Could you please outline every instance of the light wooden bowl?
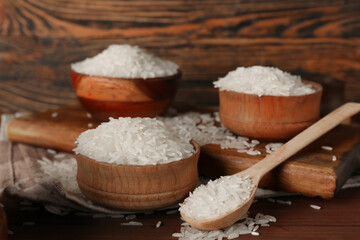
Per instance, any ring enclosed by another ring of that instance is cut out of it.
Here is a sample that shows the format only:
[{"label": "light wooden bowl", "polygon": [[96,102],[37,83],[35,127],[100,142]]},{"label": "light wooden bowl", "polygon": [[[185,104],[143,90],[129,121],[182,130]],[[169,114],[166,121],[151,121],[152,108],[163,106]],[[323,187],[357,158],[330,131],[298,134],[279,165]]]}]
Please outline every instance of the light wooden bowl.
[{"label": "light wooden bowl", "polygon": [[192,142],[196,152],[191,157],[177,161],[165,164],[140,166],[134,165],[118,165],[99,162],[79,154],[75,155],[78,167],[77,174],[77,181],[80,189],[83,194],[92,201],[109,207],[127,210],[151,210],[170,206],[182,200],[195,188],[198,178],[198,173],[197,164],[201,147],[193,141]]},{"label": "light wooden bowl", "polygon": [[2,208],[1,206],[0,209],[0,239],[2,240],[6,240],[7,238],[8,233],[7,230],[7,222],[5,213]]},{"label": "light wooden bowl", "polygon": [[322,86],[318,83],[307,81],[302,81],[307,84],[311,84],[315,90],[312,94],[297,96],[268,96],[266,95],[260,96],[253,94],[240,93],[232,91],[219,90],[219,102],[220,100],[219,115],[221,121],[230,131],[243,136],[260,139],[279,140],[288,139],[294,136],[315,122],[320,117],[320,107],[322,91]]},{"label": "light wooden bowl", "polygon": [[94,118],[100,121],[107,121],[109,117],[154,117],[163,114],[171,104],[175,96],[177,90],[178,84],[181,79],[181,71],[179,71],[173,76],[153,78],[143,79],[130,79],[93,76],[86,75],[71,71],[72,86],[80,102],[85,109],[92,114]]}]

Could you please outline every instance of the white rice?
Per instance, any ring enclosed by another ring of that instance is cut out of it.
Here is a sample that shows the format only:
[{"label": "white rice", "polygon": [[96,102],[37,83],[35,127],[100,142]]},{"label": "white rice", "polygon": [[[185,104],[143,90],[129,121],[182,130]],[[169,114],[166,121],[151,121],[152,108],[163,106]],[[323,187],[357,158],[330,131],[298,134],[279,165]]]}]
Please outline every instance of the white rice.
[{"label": "white rice", "polygon": [[52,118],[56,118],[58,115],[58,113],[57,112],[53,112],[51,115]]},{"label": "white rice", "polygon": [[41,182],[58,181],[61,183],[65,190],[71,192],[80,194],[80,190],[78,186],[76,178],[77,170],[77,164],[75,158],[71,157],[58,161],[51,161],[47,159],[37,160],[43,173],[37,175],[36,182],[41,183]]},{"label": "white rice", "polygon": [[292,201],[288,200],[289,201],[278,199],[276,199],[276,202],[281,204],[288,205],[292,205]]},{"label": "white rice", "polygon": [[159,220],[156,224],[156,228],[159,228],[162,224],[161,220],[160,222]]},{"label": "white rice", "polygon": [[88,157],[100,162],[104,162],[116,164],[133,165],[152,165],[168,163],[190,157],[195,152],[194,148],[190,142],[191,138],[187,137],[175,135],[167,129],[163,122],[152,118],[131,118],[130,117],[114,119],[110,117],[110,121],[103,123],[96,128],[88,130],[82,133],[76,141],[77,145],[74,152]]},{"label": "white rice", "polygon": [[227,149],[231,148],[235,149],[239,152],[243,152],[249,154],[257,155],[261,152],[253,149],[260,143],[256,140],[251,140],[245,137],[235,135],[226,128],[220,121],[218,117],[218,112],[212,113],[213,114],[207,113],[189,112],[173,117],[160,118],[158,119],[164,122],[164,123],[173,134],[186,138],[193,139],[201,146],[209,144],[216,144],[220,145],[221,149]]},{"label": "white rice", "polygon": [[332,157],[332,161],[336,161],[337,159],[337,158],[334,154]]},{"label": "white rice", "polygon": [[315,205],[310,205],[310,207],[314,209],[319,210],[321,209],[321,206]]},{"label": "white rice", "polygon": [[328,146],[321,146],[322,149],[327,151],[331,151],[334,149],[332,147]]},{"label": "white rice", "polygon": [[165,213],[168,215],[174,214],[179,212],[178,211],[178,210],[170,210]]},{"label": "white rice", "polygon": [[55,155],[56,153],[56,151],[52,149],[47,149],[47,152],[50,154]]},{"label": "white rice", "polygon": [[143,223],[134,221],[129,221],[131,222],[122,223],[119,225],[128,226],[143,226]]},{"label": "white rice", "polygon": [[193,228],[186,223],[181,224],[180,233],[173,233],[172,236],[176,237],[180,240],[214,240],[225,239],[225,238],[229,239],[233,239],[238,237],[242,235],[251,234],[256,236],[260,234],[257,231],[260,227],[269,225],[270,222],[276,222],[276,218],[270,215],[266,215],[259,213],[253,218],[249,217],[247,214],[238,222],[224,229],[211,231],[206,231],[200,230]]},{"label": "white rice", "polygon": [[279,96],[291,96],[311,94],[315,91],[311,86],[302,83],[300,76],[295,76],[274,67],[254,66],[250,67],[239,67],[235,70],[230,72],[224,77],[214,82],[214,86],[223,90],[233,91],[242,93],[255,94],[260,96],[264,95]]},{"label": "white rice", "polygon": [[56,158],[63,158],[67,155],[64,153],[59,153],[54,156]]},{"label": "white rice", "polygon": [[183,204],[180,204],[180,212],[185,215],[193,219],[202,220],[213,219],[228,213],[240,206],[249,198],[254,186],[249,178],[234,175],[230,176],[224,176],[212,181],[211,180],[205,185],[201,185],[194,190],[185,200]]},{"label": "white rice", "polygon": [[132,46],[125,44],[121,44],[119,45],[113,44],[94,57],[85,59],[86,60],[71,64],[71,69],[79,73],[95,76],[101,76],[117,78],[142,78],[144,79],[149,78],[169,76],[176,74],[179,67],[174,62],[163,60],[149,53],[147,53],[142,49],[137,46]]},{"label": "white rice", "polygon": [[283,143],[268,143],[265,147],[266,153],[270,154],[275,151],[283,145]]}]

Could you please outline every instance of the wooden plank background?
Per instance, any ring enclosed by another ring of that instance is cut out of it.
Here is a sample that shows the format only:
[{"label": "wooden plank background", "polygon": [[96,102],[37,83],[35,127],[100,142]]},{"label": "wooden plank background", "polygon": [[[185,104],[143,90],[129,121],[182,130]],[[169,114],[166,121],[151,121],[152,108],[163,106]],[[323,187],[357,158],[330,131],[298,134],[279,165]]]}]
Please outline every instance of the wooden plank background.
[{"label": "wooden plank background", "polygon": [[69,64],[94,55],[112,43],[126,43],[138,45],[164,58],[172,60],[179,64],[183,72],[183,79],[176,99],[176,103],[201,104],[218,104],[217,91],[212,87],[212,82],[238,66],[269,65],[330,85],[340,99],[360,102],[360,0],[320,0],[316,1],[294,0],[290,1],[264,0],[210,0],[206,1],[194,0],[123,1],[107,0],[0,0],[0,112],[11,112],[19,110],[39,111],[76,102],[69,78]]}]

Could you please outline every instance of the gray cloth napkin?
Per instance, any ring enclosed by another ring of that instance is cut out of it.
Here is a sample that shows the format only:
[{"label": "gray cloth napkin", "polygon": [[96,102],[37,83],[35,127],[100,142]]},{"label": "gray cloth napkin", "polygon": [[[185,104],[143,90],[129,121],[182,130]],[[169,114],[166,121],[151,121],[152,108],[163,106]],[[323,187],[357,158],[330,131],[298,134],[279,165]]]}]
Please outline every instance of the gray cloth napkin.
[{"label": "gray cloth napkin", "polygon": [[[17,143],[12,143],[8,141],[0,141],[0,193],[14,195],[29,200],[43,203],[46,209],[56,214],[62,215],[71,210],[75,210],[89,212],[99,212],[109,214],[121,214],[128,213],[128,211],[121,211],[100,206],[94,203],[89,200],[79,192],[74,193],[67,190],[58,179],[54,179],[49,176],[41,181],[38,180],[45,174],[37,161],[44,157],[51,161],[58,161],[53,154],[49,154],[47,150],[43,148],[30,146],[25,144]],[[65,153],[60,153],[67,158],[71,158],[73,154]]]}]

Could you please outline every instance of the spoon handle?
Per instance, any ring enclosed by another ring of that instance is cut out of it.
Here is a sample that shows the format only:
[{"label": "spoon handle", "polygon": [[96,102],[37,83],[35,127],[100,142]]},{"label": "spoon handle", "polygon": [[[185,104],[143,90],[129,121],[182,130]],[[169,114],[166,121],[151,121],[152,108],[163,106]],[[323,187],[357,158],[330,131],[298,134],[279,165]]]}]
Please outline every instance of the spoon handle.
[{"label": "spoon handle", "polygon": [[237,173],[237,175],[246,176],[248,175],[253,178],[253,181],[259,181],[262,177],[265,174],[277,166],[309,144],[333,128],[346,119],[354,115],[360,111],[360,103],[349,102],[341,106],[318,121],[297,135],[282,146],[274,152],[269,155],[262,160],[255,164],[251,167],[241,172]]}]

